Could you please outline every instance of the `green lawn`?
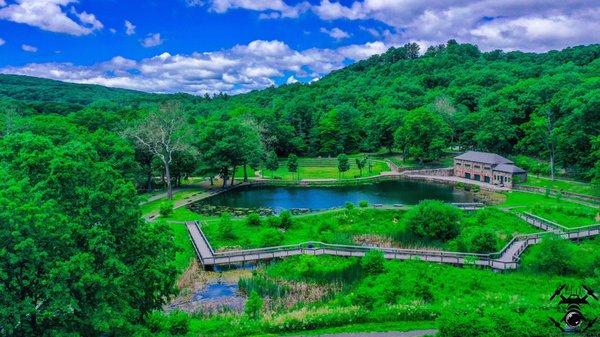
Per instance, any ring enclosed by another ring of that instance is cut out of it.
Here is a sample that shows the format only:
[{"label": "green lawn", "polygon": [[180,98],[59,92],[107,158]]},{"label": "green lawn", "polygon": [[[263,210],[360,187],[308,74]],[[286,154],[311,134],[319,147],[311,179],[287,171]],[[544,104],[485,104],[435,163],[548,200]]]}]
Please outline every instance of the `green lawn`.
[{"label": "green lawn", "polygon": [[[268,218],[262,218],[261,226],[252,226],[248,224],[246,218],[238,219],[231,219],[233,236],[224,238],[219,230],[221,219],[208,219],[203,229],[214,249],[230,247],[253,248],[278,245],[295,244],[310,241],[317,241],[336,244],[353,244],[376,243],[386,246],[392,245],[401,247],[420,248],[435,248],[453,250],[465,250],[465,242],[476,228],[481,226],[491,228],[497,234],[497,245],[496,250],[500,250],[514,235],[537,232],[536,228],[519,219],[515,216],[496,209],[486,209],[473,212],[464,212],[464,216],[461,222],[461,234],[456,238],[447,242],[430,241],[415,237],[407,232],[403,217],[406,211],[400,210],[366,208],[366,209],[356,208],[350,211],[346,210],[337,210],[292,217],[293,226],[284,232],[269,224]],[[372,235],[376,237],[365,238],[364,235]]]},{"label": "green lawn", "polygon": [[446,156],[435,162],[420,164],[417,160],[409,159],[403,160],[400,155],[394,155],[386,158],[391,161],[395,164],[400,168],[411,169],[436,168],[442,168],[449,167],[453,166],[453,156]]},{"label": "green lawn", "polygon": [[[183,200],[192,196],[198,193],[201,193],[205,191],[205,189],[201,187],[189,187],[184,189],[174,192],[173,197],[173,202]],[[145,203],[140,206],[141,211],[143,216],[150,213],[155,212],[159,210],[162,203],[166,201],[166,197],[162,199],[154,200],[155,201]]]},{"label": "green lawn", "polygon": [[[337,165],[337,159],[331,158],[299,158],[299,173],[293,173],[288,171],[286,161],[281,161],[278,169],[274,172],[266,169],[261,170],[263,177],[267,178],[276,177],[286,180],[291,180],[302,179],[338,179],[340,178],[345,179],[357,177],[361,176],[361,173],[352,159],[350,159],[350,170],[347,171],[340,175]],[[373,176],[378,175],[382,172],[391,171],[384,161],[371,160],[371,171],[367,167],[363,169],[362,176]]]},{"label": "green lawn", "polygon": [[600,188],[594,188],[591,184],[587,183],[569,180],[557,179],[553,181],[547,177],[538,177],[531,175],[529,175],[526,182],[522,183],[522,185],[527,186],[539,187],[565,191],[580,194],[596,196],[600,196]]},{"label": "green lawn", "polygon": [[559,199],[555,197],[523,192],[513,191],[506,193],[507,199],[503,206],[507,206],[511,207],[518,206],[515,210],[522,211],[526,211],[544,218],[558,223],[563,226],[572,228],[577,227],[600,223],[599,210],[595,208],[563,199]]}]

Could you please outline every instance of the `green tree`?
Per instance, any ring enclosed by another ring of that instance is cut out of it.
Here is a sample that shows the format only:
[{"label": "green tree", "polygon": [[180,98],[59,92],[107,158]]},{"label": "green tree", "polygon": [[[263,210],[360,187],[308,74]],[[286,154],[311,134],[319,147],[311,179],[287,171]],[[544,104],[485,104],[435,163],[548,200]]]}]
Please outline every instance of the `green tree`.
[{"label": "green tree", "polygon": [[291,212],[286,210],[286,211],[281,212],[279,216],[279,224],[280,228],[288,230],[293,224],[292,216]]},{"label": "green tree", "polygon": [[407,229],[415,235],[424,238],[443,241],[451,239],[457,236],[460,230],[459,224],[462,214],[460,210],[456,207],[437,200],[424,200],[407,212],[404,220],[407,225]]},{"label": "green tree", "polygon": [[400,148],[405,150],[408,155],[418,160],[420,164],[436,160],[443,156],[447,144],[447,140],[450,135],[450,129],[446,122],[438,115],[425,108],[411,110],[405,117],[402,126],[396,130],[395,135],[396,144]]},{"label": "green tree", "polygon": [[385,271],[385,260],[383,252],[375,249],[371,249],[362,257],[361,261],[361,265],[364,271],[368,274],[372,275],[379,274]]},{"label": "green tree", "polygon": [[267,169],[271,171],[272,178],[274,178],[274,174],[275,172],[279,167],[279,163],[277,155],[274,151],[271,151],[267,157],[266,162],[265,164]]},{"label": "green tree", "polygon": [[252,319],[258,319],[260,316],[263,309],[264,304],[262,299],[254,289],[250,294],[244,308],[244,312]]},{"label": "green tree", "polygon": [[338,169],[340,177],[341,179],[342,174],[350,169],[350,166],[348,156],[344,154],[340,154],[337,158],[338,162]]},{"label": "green tree", "polygon": [[355,159],[355,162],[360,172],[360,176],[362,176],[363,170],[366,165],[367,165],[368,157],[366,156],[365,155],[362,159],[358,158]]},{"label": "green tree", "polygon": [[219,225],[218,229],[219,237],[220,237],[224,240],[233,240],[237,238],[237,236],[235,232],[234,232],[232,219],[230,214],[225,212],[221,214],[219,221]]},{"label": "green tree", "polygon": [[[299,165],[298,164],[298,157],[294,154],[290,154],[288,157],[287,165],[288,171],[294,173],[298,172]],[[299,172],[298,174],[298,180],[299,178]]]}]

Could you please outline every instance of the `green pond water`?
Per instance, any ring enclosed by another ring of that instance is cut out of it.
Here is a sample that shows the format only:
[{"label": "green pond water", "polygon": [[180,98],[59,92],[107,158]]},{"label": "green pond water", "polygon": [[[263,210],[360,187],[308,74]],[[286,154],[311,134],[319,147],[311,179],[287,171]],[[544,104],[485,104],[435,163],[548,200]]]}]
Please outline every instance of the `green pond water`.
[{"label": "green pond water", "polygon": [[258,187],[252,186],[238,188],[228,192],[220,194],[204,200],[202,204],[242,208],[257,208],[264,207],[278,210],[285,209],[304,208],[312,210],[319,210],[343,206],[347,202],[357,203],[362,200],[366,200],[371,204],[416,204],[422,200],[429,199],[435,199],[450,202],[473,202],[473,194],[467,191],[455,189],[451,186],[440,184],[412,181],[389,181],[368,185],[329,187],[301,187],[297,186],[289,187],[262,186]]}]

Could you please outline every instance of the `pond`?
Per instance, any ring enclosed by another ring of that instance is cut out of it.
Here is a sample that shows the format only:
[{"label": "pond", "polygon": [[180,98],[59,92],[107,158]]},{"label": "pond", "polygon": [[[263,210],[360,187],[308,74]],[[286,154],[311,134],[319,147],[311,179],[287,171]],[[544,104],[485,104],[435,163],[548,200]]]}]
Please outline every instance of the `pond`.
[{"label": "pond", "polygon": [[334,187],[303,187],[297,186],[289,187],[263,186],[255,187],[251,186],[243,187],[202,200],[202,204],[238,208],[269,208],[274,210],[303,208],[313,210],[320,210],[343,206],[347,201],[357,204],[360,200],[365,200],[372,204],[415,204],[426,199],[435,199],[450,202],[473,202],[473,193],[467,191],[456,189],[449,185],[412,181],[399,181],[390,181],[367,185],[344,186]]}]

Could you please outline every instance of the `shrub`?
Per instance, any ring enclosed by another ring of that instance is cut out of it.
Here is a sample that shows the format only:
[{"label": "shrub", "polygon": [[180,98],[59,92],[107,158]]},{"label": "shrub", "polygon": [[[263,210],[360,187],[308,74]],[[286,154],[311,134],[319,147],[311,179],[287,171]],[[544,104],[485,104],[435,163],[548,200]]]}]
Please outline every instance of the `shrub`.
[{"label": "shrub", "polygon": [[368,201],[364,200],[361,200],[359,203],[359,207],[364,208],[368,207]]},{"label": "shrub", "polygon": [[576,255],[574,251],[574,244],[568,240],[564,240],[559,237],[550,235],[543,238],[540,244],[533,247],[531,253],[525,256],[523,264],[534,271],[558,275],[566,275],[574,273],[578,270],[577,269],[572,258]]},{"label": "shrub", "polygon": [[233,230],[233,226],[231,216],[229,213],[222,213],[220,219],[218,230],[219,236],[223,239],[227,240],[231,240],[236,239],[236,235]]},{"label": "shrub", "polygon": [[267,217],[266,221],[268,226],[273,227],[279,227],[279,219],[276,217],[271,215]]},{"label": "shrub", "polygon": [[244,312],[252,319],[258,319],[260,315],[263,308],[263,301],[256,291],[252,291],[249,296],[244,308]]},{"label": "shrub", "polygon": [[367,273],[372,275],[382,273],[385,269],[384,264],[385,260],[383,252],[379,250],[369,250],[362,258],[361,262],[361,266]]},{"label": "shrub", "polygon": [[352,202],[346,202],[345,204],[345,208],[348,210],[352,210],[356,207],[355,206]]},{"label": "shrub", "polygon": [[260,216],[256,213],[251,213],[247,216],[246,223],[247,225],[257,227],[261,225],[261,221]]},{"label": "shrub", "polygon": [[496,234],[491,230],[487,228],[477,228],[471,235],[469,241],[469,251],[476,253],[487,253],[494,252],[496,249],[497,241]]},{"label": "shrub", "polygon": [[168,217],[173,213],[174,205],[171,199],[160,204],[159,212],[161,217]]},{"label": "shrub", "polygon": [[158,311],[154,311],[150,313],[146,319],[146,324],[148,328],[152,333],[167,332],[172,335],[186,335],[189,331],[189,316],[185,312],[179,311],[174,311],[168,314]]},{"label": "shrub", "polygon": [[274,228],[266,228],[263,232],[260,238],[260,246],[263,247],[275,246],[280,245],[283,241],[284,238],[282,233],[278,230]]},{"label": "shrub", "polygon": [[279,224],[280,228],[287,229],[289,229],[293,224],[292,219],[292,215],[290,211],[283,211],[279,216]]},{"label": "shrub", "polygon": [[415,235],[419,237],[445,241],[456,237],[459,233],[459,224],[462,214],[458,208],[452,205],[440,201],[432,200],[426,200],[419,203],[418,205],[407,212],[405,218],[407,229]]}]

